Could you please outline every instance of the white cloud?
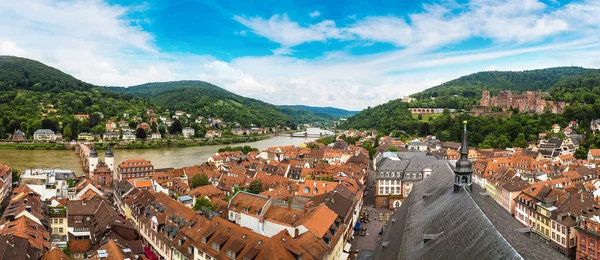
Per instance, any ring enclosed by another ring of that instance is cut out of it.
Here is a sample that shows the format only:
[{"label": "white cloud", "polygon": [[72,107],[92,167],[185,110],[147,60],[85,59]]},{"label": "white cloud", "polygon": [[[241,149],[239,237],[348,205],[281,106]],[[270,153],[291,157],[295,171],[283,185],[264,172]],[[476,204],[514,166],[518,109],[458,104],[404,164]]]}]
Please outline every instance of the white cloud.
[{"label": "white cloud", "polygon": [[296,22],[291,21],[286,13],[282,15],[275,15],[267,20],[259,17],[247,18],[239,16],[235,16],[234,19],[244,25],[251,29],[254,33],[264,37],[285,47],[292,47],[305,42],[319,41],[323,41],[329,38],[336,38],[340,37],[340,33],[336,26],[334,21],[329,20],[325,20],[321,22],[307,26],[302,26]]},{"label": "white cloud", "polygon": [[[249,28],[235,33],[240,35],[257,34],[279,44],[271,56],[239,57],[227,62],[208,56],[199,56],[186,53],[165,53],[156,46],[152,35],[127,18],[129,12],[138,12],[141,8],[110,5],[100,1],[76,1],[26,0],[21,1],[0,1],[0,54],[23,56],[39,60],[85,81],[100,85],[134,85],[146,82],[191,79],[205,80],[236,93],[277,104],[300,104],[358,109],[383,103],[463,75],[487,68],[521,70],[563,65],[600,66],[599,51],[600,3],[593,1],[572,3],[559,7],[549,7],[536,0],[510,1],[473,0],[467,5],[425,5],[424,11],[403,16],[372,16],[353,18],[348,25],[326,20],[306,24],[291,20],[285,13],[267,18],[234,16],[235,20]],[[375,42],[389,43],[397,47],[395,50],[365,55],[353,55],[351,49],[332,49],[320,56],[310,59],[294,57],[294,47],[307,42],[324,42],[331,39],[343,41],[348,45],[366,47]],[[449,51],[439,49],[477,37],[489,39],[494,44],[465,51]]]},{"label": "white cloud", "polygon": [[83,80],[103,85],[125,85],[141,83],[148,79],[155,80],[171,79],[169,70],[153,73],[153,69],[165,68],[158,57],[159,51],[153,42],[153,36],[125,18],[128,13],[136,8],[111,5],[98,1],[73,1],[23,0],[21,1],[0,1],[0,29],[3,39],[0,54],[18,55],[36,59],[49,65],[54,66]]},{"label": "white cloud", "polygon": [[17,46],[14,42],[8,41],[4,41],[0,40],[0,53],[7,55],[18,56],[22,56],[26,55],[26,52],[22,49]]},{"label": "white cloud", "polygon": [[312,18],[317,17],[321,15],[319,11],[316,10],[308,15]]}]

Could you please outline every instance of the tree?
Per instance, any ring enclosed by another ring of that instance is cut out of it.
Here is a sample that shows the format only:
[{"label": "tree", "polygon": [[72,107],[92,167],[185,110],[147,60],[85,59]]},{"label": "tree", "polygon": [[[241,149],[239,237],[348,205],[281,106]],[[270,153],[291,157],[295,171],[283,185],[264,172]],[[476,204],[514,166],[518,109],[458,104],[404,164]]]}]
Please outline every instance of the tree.
[{"label": "tree", "polygon": [[158,128],[158,131],[163,137],[166,133],[166,127],[164,125],[160,125]]},{"label": "tree", "polygon": [[207,175],[203,174],[198,174],[193,177],[191,183],[191,188],[194,189],[194,188],[211,184],[209,180],[208,179]]},{"label": "tree", "polygon": [[396,146],[391,146],[387,148],[386,151],[393,152],[398,152],[398,150]]},{"label": "tree", "polygon": [[54,131],[56,131],[56,125],[49,119],[43,119],[42,122],[42,128],[45,129],[50,129]]},{"label": "tree", "polygon": [[207,199],[203,197],[204,198],[196,199],[196,200],[193,206],[193,210],[198,211],[206,208],[214,211],[216,208],[216,206],[211,204],[211,202]]},{"label": "tree", "polygon": [[73,135],[73,132],[70,126],[71,125],[68,125],[64,127],[63,132],[63,137],[65,140],[69,140],[72,139]]},{"label": "tree", "polygon": [[333,136],[325,136],[327,137],[323,137],[316,140],[316,142],[323,143],[321,144],[328,145],[332,143],[335,142],[335,137]]},{"label": "tree", "polygon": [[170,131],[171,134],[175,134],[180,133],[182,132],[182,128],[181,124],[178,119],[175,119],[172,124]]},{"label": "tree", "polygon": [[62,248],[63,253],[69,257],[71,256],[71,252],[68,246]]},{"label": "tree", "polygon": [[263,186],[261,180],[256,180],[252,182],[251,182],[247,189],[247,191],[254,194],[258,194],[262,192],[263,190]]},{"label": "tree", "polygon": [[13,134],[15,130],[21,129],[21,124],[19,120],[14,120],[9,123],[9,130],[8,128],[9,133]]},{"label": "tree", "polygon": [[136,138],[141,139],[146,139],[146,133],[144,129],[140,128],[139,127],[136,131]]},{"label": "tree", "polygon": [[68,184],[70,188],[75,187],[77,183],[74,179],[67,179],[66,181]]},{"label": "tree", "polygon": [[12,169],[12,182],[15,183],[19,183],[20,181],[20,174],[18,170],[14,169]]},{"label": "tree", "polygon": [[524,133],[519,133],[516,139],[514,140],[513,145],[519,147],[523,148],[527,148],[528,146],[528,144],[526,140],[525,141],[525,137]]}]

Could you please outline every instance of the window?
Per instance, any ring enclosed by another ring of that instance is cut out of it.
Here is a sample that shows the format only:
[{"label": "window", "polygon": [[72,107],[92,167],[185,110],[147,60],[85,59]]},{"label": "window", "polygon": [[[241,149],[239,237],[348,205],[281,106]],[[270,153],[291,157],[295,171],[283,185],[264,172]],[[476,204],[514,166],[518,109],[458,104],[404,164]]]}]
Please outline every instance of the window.
[{"label": "window", "polygon": [[235,259],[236,257],[236,256],[235,252],[231,251],[232,250],[227,250],[227,254],[226,252],[227,257],[231,259]]},{"label": "window", "polygon": [[[562,228],[562,234],[566,234],[566,230],[564,226]],[[564,242],[563,243],[564,245]]]},{"label": "window", "polygon": [[59,229],[59,233],[63,233],[63,229],[61,226]]},{"label": "window", "polygon": [[383,188],[384,187],[379,187],[379,194],[383,194],[383,190],[384,192]]},{"label": "window", "polygon": [[217,251],[220,251],[220,245],[214,242],[212,243],[211,244],[211,248]]},{"label": "window", "polygon": [[563,236],[562,241],[563,246],[565,243],[565,238]]},{"label": "window", "polygon": [[313,190],[313,194],[317,194],[318,193],[318,189],[316,188]]},{"label": "window", "polygon": [[309,191],[309,188],[307,187],[306,186],[303,190],[303,191],[306,195]]},{"label": "window", "polygon": [[63,224],[63,219],[61,218],[62,219],[57,219],[59,220],[59,224]]}]

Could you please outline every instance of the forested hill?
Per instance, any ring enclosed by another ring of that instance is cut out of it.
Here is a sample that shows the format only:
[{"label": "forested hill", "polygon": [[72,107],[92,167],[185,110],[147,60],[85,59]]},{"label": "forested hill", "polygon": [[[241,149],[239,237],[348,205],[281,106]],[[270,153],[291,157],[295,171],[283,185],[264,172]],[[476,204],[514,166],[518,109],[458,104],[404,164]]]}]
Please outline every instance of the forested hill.
[{"label": "forested hill", "polygon": [[307,111],[315,114],[332,116],[337,118],[342,117],[348,117],[358,113],[360,111],[352,111],[331,107],[317,107],[301,105],[280,105],[279,108],[284,109],[294,109]]},{"label": "forested hill", "polygon": [[517,72],[507,71],[493,71],[479,72],[461,77],[412,95],[410,95],[418,100],[410,104],[411,107],[429,107],[452,108],[468,109],[475,105],[477,106],[483,90],[489,90],[493,96],[502,90],[511,90],[517,93],[529,90],[535,90],[548,91],[551,95],[550,99],[559,100],[564,100],[564,96],[557,96],[553,95],[555,85],[563,80],[578,78],[598,72],[596,69],[587,69],[579,67],[558,67],[543,69]]},{"label": "forested hill", "polygon": [[41,91],[61,91],[84,90],[89,90],[95,86],[79,80],[57,69],[48,66],[40,62],[33,60],[11,56],[4,56],[0,55],[0,90],[6,90],[19,89]]},{"label": "forested hill", "polygon": [[[29,137],[36,129],[47,128],[61,132],[67,138],[71,138],[81,131],[92,131],[95,127],[98,132],[103,131],[105,125],[101,125],[102,116],[111,117],[124,113],[139,113],[152,106],[144,100],[133,98],[127,95],[118,93],[112,93],[88,83],[79,80],[54,68],[33,60],[10,56],[0,56],[0,138],[4,137],[6,133],[12,133],[16,129],[22,129]],[[82,121],[74,119],[73,114],[89,114],[91,119]]]},{"label": "forested hill", "polygon": [[291,125],[295,122],[291,117],[285,114],[275,106],[255,99],[243,97],[206,82],[200,81],[174,81],[172,82],[158,82],[129,87],[106,87],[110,91],[129,94],[135,97],[145,98],[154,104],[165,108],[181,110],[195,115],[212,116],[220,118],[228,122],[238,122],[243,125],[255,124],[263,126],[286,125]]},{"label": "forested hill", "polygon": [[254,99],[241,96],[209,83],[201,81],[175,81],[171,82],[158,82],[129,87],[106,87],[110,91],[129,94],[135,97],[147,99],[152,103],[164,108],[177,109],[192,113],[218,117],[230,122],[238,122],[242,124],[273,125],[287,125],[331,121],[357,113],[358,112],[328,107],[313,107],[297,105],[287,106],[277,106]]},{"label": "forested hill", "polygon": [[382,133],[387,134],[394,130],[402,130],[412,134],[416,131],[420,130],[420,125],[418,121],[412,117],[408,109],[408,104],[399,100],[392,100],[384,104],[379,105],[372,108],[370,107],[350,117],[344,122],[341,123],[338,127],[342,129],[376,129]]}]

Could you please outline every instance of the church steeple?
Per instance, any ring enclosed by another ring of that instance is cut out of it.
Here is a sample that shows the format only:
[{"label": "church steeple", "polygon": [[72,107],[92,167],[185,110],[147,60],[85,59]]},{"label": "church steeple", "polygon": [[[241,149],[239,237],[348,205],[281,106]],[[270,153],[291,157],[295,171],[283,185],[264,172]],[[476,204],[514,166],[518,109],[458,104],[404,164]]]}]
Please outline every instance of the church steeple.
[{"label": "church steeple", "polygon": [[472,162],[468,158],[469,149],[468,151],[467,132],[467,121],[462,122],[464,126],[463,139],[459,151],[461,155],[459,160],[456,163],[454,170],[455,175],[454,186],[454,190],[455,192],[459,191],[463,187],[469,191],[472,191],[472,186],[471,180],[472,176]]}]

